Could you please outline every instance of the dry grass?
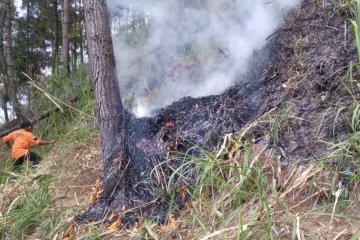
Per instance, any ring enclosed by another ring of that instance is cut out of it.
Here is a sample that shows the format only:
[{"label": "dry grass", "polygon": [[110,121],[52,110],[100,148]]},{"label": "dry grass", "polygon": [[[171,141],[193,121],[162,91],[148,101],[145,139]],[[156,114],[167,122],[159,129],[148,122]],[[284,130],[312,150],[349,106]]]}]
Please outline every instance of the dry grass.
[{"label": "dry grass", "polygon": [[51,156],[49,160],[55,164],[51,167],[55,171],[54,178],[55,183],[51,191],[51,195],[54,196],[53,200],[57,207],[62,208],[70,208],[84,204],[84,200],[88,198],[92,187],[95,182],[101,175],[102,164],[99,158],[99,145],[94,141],[91,143],[79,143],[74,145],[69,149],[64,152],[57,155]]}]

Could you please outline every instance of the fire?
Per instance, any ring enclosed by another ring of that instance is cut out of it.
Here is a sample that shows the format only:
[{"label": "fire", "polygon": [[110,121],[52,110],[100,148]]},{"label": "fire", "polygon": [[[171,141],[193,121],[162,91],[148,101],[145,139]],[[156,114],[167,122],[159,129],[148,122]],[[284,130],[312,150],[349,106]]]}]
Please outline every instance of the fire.
[{"label": "fire", "polygon": [[101,183],[100,179],[97,179],[95,184],[93,188],[92,187],[92,192],[88,202],[88,205],[92,205],[93,204],[100,198],[103,191],[101,188]]},{"label": "fire", "polygon": [[170,232],[176,229],[179,225],[180,224],[172,214],[171,213],[168,219],[168,224],[165,226],[161,227],[158,231],[159,234],[166,233]]},{"label": "fire", "polygon": [[70,237],[70,236],[73,232],[75,229],[75,223],[72,223],[67,229],[63,235],[64,236],[60,239],[65,240],[72,240],[76,238],[74,237]]},{"label": "fire", "polygon": [[187,194],[188,191],[186,187],[181,187],[180,190],[180,195],[183,202],[185,201]]},{"label": "fire", "polygon": [[121,216],[118,216],[117,220],[111,224],[111,225],[107,227],[107,230],[115,230],[123,227],[125,225],[122,223]]},{"label": "fire", "polygon": [[170,129],[174,128],[175,125],[173,120],[168,120],[165,125],[166,127],[166,128]]}]

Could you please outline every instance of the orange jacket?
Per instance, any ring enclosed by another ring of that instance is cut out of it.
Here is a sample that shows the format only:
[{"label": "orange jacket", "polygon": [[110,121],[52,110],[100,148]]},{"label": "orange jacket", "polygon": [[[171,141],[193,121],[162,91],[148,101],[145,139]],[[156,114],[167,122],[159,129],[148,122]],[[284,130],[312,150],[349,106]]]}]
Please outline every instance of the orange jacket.
[{"label": "orange jacket", "polygon": [[6,142],[13,141],[12,150],[12,156],[15,160],[16,159],[23,156],[28,152],[30,145],[30,144],[39,145],[41,144],[41,140],[37,139],[35,135],[28,131],[24,129],[20,129],[12,132],[4,137],[3,136],[3,141]]}]

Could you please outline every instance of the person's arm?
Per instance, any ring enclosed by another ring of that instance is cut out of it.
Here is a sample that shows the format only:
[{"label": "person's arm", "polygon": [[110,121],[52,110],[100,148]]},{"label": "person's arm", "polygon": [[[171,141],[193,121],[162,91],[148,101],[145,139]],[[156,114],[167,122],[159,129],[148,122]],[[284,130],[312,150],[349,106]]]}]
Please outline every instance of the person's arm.
[{"label": "person's arm", "polygon": [[34,135],[32,133],[28,133],[28,140],[31,144],[39,146],[42,145],[46,145],[53,144],[56,142],[54,141],[43,141],[39,139]]},{"label": "person's arm", "polygon": [[13,141],[13,133],[11,133],[9,134],[4,137],[3,136],[3,141],[11,150],[11,146],[10,142]]},{"label": "person's arm", "polygon": [[47,145],[54,144],[57,142],[53,141],[41,141],[39,145]]}]

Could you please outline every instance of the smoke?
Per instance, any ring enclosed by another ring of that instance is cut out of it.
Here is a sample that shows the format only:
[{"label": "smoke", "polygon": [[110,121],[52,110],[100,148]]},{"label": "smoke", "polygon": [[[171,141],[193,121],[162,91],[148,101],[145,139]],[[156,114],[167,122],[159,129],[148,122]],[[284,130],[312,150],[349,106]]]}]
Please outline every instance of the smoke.
[{"label": "smoke", "polygon": [[300,0],[168,0],[109,0],[108,5],[112,15],[112,25],[114,49],[117,63],[117,71],[122,95],[126,104],[130,104],[134,112],[139,117],[148,116],[156,110],[167,105],[185,96],[197,97],[221,93],[235,83],[241,74],[245,73],[251,56],[254,51],[262,48],[266,43],[266,38],[273,33],[280,24],[285,14],[290,10],[300,4]]}]

